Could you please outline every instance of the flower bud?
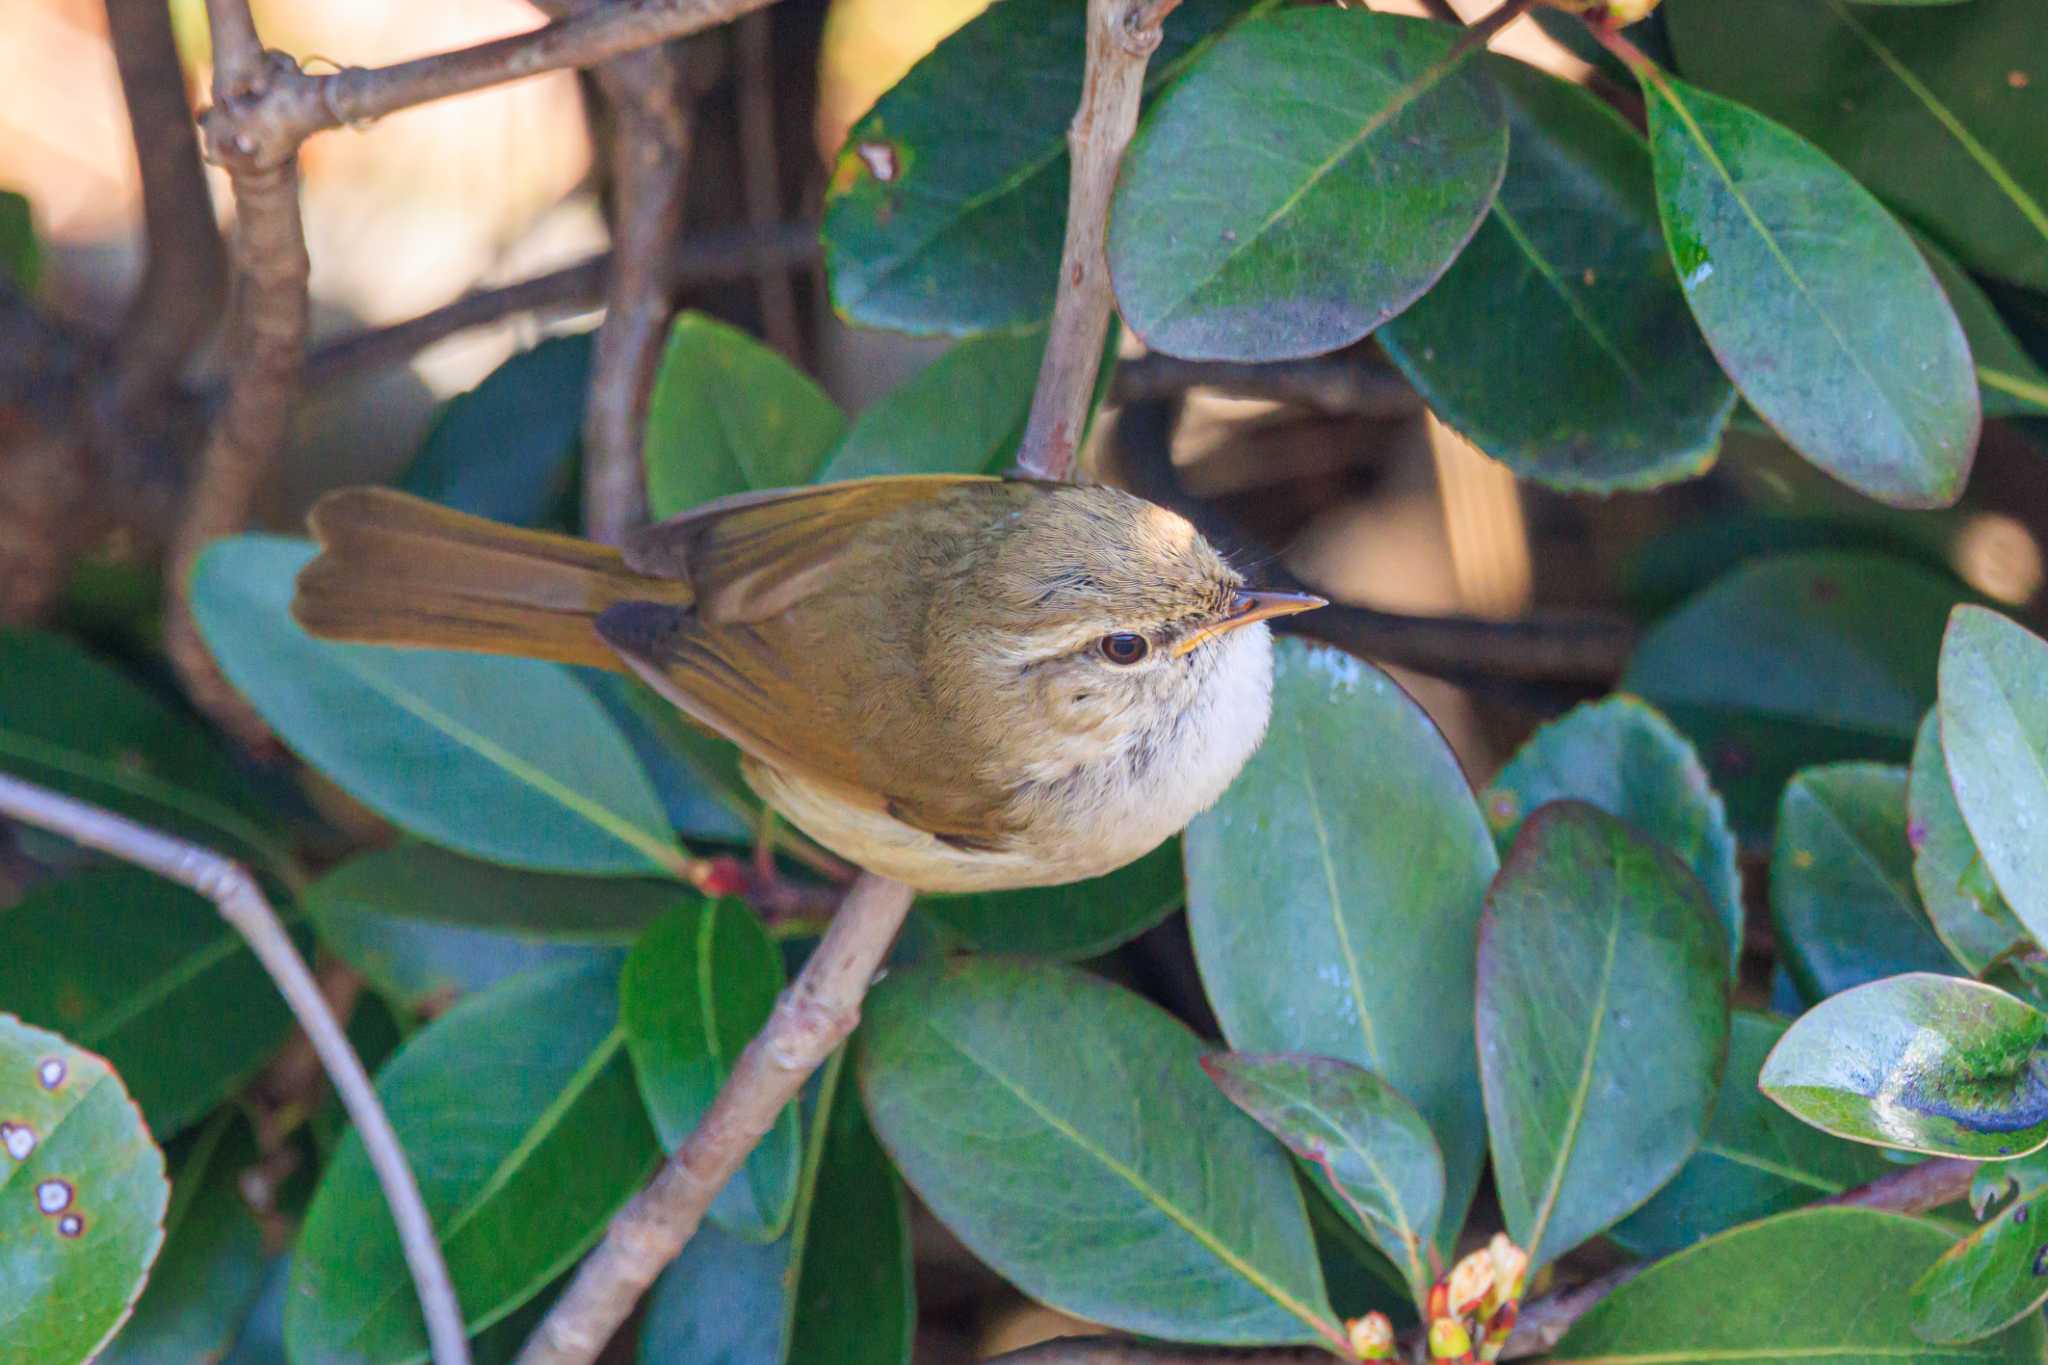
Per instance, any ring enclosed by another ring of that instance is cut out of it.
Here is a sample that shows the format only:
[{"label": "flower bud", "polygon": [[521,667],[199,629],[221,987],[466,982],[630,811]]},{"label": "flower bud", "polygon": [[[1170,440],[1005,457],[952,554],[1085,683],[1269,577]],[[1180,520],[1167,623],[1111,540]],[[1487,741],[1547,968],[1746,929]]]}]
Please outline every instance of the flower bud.
[{"label": "flower bud", "polygon": [[1395,1353],[1395,1336],[1390,1319],[1383,1313],[1373,1312],[1348,1323],[1349,1344],[1354,1354],[1364,1361],[1391,1360]]},{"label": "flower bud", "polygon": [[1472,1315],[1485,1302],[1496,1281],[1496,1264],[1489,1250],[1479,1250],[1469,1254],[1455,1265],[1448,1280],[1448,1300],[1451,1313],[1461,1317]]},{"label": "flower bud", "polygon": [[1446,1280],[1440,1278],[1434,1282],[1427,1296],[1426,1309],[1426,1316],[1432,1320],[1451,1316],[1448,1286]]},{"label": "flower bud", "polygon": [[1592,15],[1618,27],[1631,25],[1645,18],[1658,7],[1660,0],[1549,0],[1553,7]]},{"label": "flower bud", "polygon": [[1493,1361],[1499,1358],[1512,1334],[1519,1315],[1519,1304],[1511,1301],[1500,1306],[1486,1322],[1483,1338],[1480,1344],[1479,1354],[1481,1361]]},{"label": "flower bud", "polygon": [[1488,1254],[1493,1266],[1493,1293],[1488,1302],[1488,1308],[1498,1307],[1502,1303],[1517,1301],[1522,1297],[1526,1288],[1529,1263],[1528,1253],[1512,1243],[1504,1233],[1496,1233],[1489,1244]]},{"label": "flower bud", "polygon": [[1471,1336],[1462,1322],[1455,1318],[1446,1317],[1434,1320],[1429,1328],[1428,1341],[1430,1356],[1433,1360],[1450,1361],[1463,1361],[1471,1359],[1472,1347]]}]

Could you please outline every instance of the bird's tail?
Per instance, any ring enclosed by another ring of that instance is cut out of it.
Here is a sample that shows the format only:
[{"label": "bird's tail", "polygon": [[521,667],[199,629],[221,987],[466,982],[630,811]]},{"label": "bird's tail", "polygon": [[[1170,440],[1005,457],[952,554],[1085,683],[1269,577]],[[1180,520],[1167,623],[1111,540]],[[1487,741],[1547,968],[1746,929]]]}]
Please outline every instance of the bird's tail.
[{"label": "bird's tail", "polygon": [[322,551],[298,576],[292,614],[311,635],[339,641],[504,654],[621,670],[626,666],[594,629],[595,618],[609,607],[628,601],[688,607],[694,598],[687,584],[644,576],[627,568],[617,550],[571,537],[511,527],[449,509],[395,490],[363,487],[330,492],[315,505],[309,521]]}]

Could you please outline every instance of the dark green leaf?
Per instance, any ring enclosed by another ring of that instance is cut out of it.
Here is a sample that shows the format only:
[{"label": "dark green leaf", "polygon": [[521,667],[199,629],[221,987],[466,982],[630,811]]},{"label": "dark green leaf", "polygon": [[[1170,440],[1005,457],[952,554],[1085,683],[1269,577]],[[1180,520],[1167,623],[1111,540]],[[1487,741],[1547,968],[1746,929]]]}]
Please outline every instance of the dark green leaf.
[{"label": "dark green leaf", "polygon": [[[664,1149],[678,1149],[708,1110],[740,1052],[768,1020],[785,980],[781,956],[756,917],[738,902],[720,901],[679,907],[644,932],[629,957],[620,982],[620,1020],[642,1097]],[[790,1104],[714,1203],[710,1216],[727,1231],[752,1241],[773,1241],[787,1226],[796,1198],[801,1151],[796,1107]]]},{"label": "dark green leaf", "polygon": [[2048,287],[2048,161],[2040,153],[2039,131],[2048,121],[2048,31],[2036,0],[1978,0],[1947,6],[1882,10],[1830,0],[1672,0],[1663,7],[1682,69],[1691,77],[1763,111],[1818,143],[1862,181],[1931,231],[1975,269],[2039,289]]},{"label": "dark green leaf", "polygon": [[1047,888],[920,898],[917,909],[978,950],[1022,953],[1042,957],[1081,959],[1102,955],[1157,923],[1187,899],[1179,840],[1172,840],[1118,871],[1086,881]]},{"label": "dark green leaf", "polygon": [[809,482],[845,428],[845,419],[831,399],[784,358],[749,335],[700,313],[684,313],[675,320],[651,393],[645,445],[648,493],[654,516],[662,519],[724,495]]},{"label": "dark green leaf", "polygon": [[1985,1162],[1978,1167],[1973,1177],[1969,1201],[1974,1214],[1980,1222],[1986,1218],[1994,1204],[2006,1199],[2029,1199],[2048,1187],[2048,1147],[2027,1156],[2010,1160]]},{"label": "dark green leaf", "polygon": [[785,1278],[792,1269],[793,1236],[786,1235],[770,1243],[749,1242],[725,1232],[713,1223],[702,1225],[650,1289],[636,1357],[644,1365],[687,1362],[691,1365],[783,1365],[786,1355],[788,1297]]},{"label": "dark green leaf", "polygon": [[39,1363],[90,1360],[116,1331],[139,1294],[163,1241],[163,1220],[169,1196],[163,1159],[114,1071],[105,1061],[57,1036],[0,1013],[0,1249],[0,1302],[5,1312],[4,1348],[10,1360]]},{"label": "dark green leaf", "polygon": [[[506,1316],[571,1265],[652,1171],[661,1153],[642,1109],[617,1025],[616,956],[605,960],[529,974],[462,1001],[410,1039],[379,1074],[378,1091],[413,1165],[472,1333]],[[327,1168],[298,1239],[285,1331],[293,1359],[398,1365],[427,1359],[427,1339],[397,1237],[359,1138],[352,1132]]]},{"label": "dark green leaf", "polygon": [[1643,1205],[1698,1149],[1724,1070],[1728,1028],[1726,932],[1695,878],[1662,847],[1592,806],[1569,801],[1550,804],[1529,819],[1490,891],[1479,938],[1477,1040],[1496,1180],[1509,1235],[1541,1266]]},{"label": "dark green leaf", "polygon": [[166,1140],[204,1115],[258,1069],[290,1031],[291,1016],[262,966],[208,900],[151,874],[128,866],[90,870],[41,884],[0,915],[0,1000],[27,1021],[56,1029],[104,1056],[130,1080],[133,1094],[158,1140]]},{"label": "dark green leaf", "polygon": [[2026,1154],[2048,1142],[2048,1017],[1995,987],[1965,979],[1921,973],[1889,978],[1830,997],[1796,1021],[1767,1059],[1758,1083],[1763,1092],[1807,1123],[1845,1138],[1901,1150],[1984,1159]]},{"label": "dark green leaf", "polygon": [[1731,965],[1740,954],[1745,913],[1735,845],[1721,801],[1690,743],[1655,709],[1632,697],[1619,695],[1581,706],[1535,732],[1494,780],[1480,799],[1500,850],[1508,850],[1528,815],[1551,800],[1581,800],[1623,820],[1675,853],[1697,876],[1728,931]]},{"label": "dark green leaf", "polygon": [[1681,287],[1716,357],[1751,406],[1793,447],[1825,471],[1867,496],[1902,507],[1947,506],[1960,495],[1973,457],[1981,421],[1975,377],[1963,329],[1913,242],[1870,193],[1804,139],[1743,106],[1652,71],[1643,78],[1660,213]]},{"label": "dark green leaf", "polygon": [[[1913,563],[1945,576],[1950,572],[1948,554],[1954,530],[1939,519],[1881,509],[1866,503],[1854,509],[1856,516],[1750,510],[1687,517],[1647,541],[1624,565],[1622,593],[1633,613],[1651,618],[1672,610],[1687,597],[1749,561],[1771,556],[1812,551],[1870,552]],[[1761,442],[1738,437],[1733,444],[1739,452],[1757,450]],[[1765,438],[1771,451],[1795,460],[1775,439]]]},{"label": "dark green leaf", "polygon": [[759,826],[763,806],[741,776],[737,747],[686,720],[673,704],[636,678],[584,669],[576,671],[579,680],[595,695],[625,736],[659,794],[673,827],[688,837],[731,843],[749,843]]},{"label": "dark green leaf", "polygon": [[1123,321],[1153,349],[1187,357],[1267,360],[1321,353],[1354,341],[1406,309],[1441,276],[1478,227],[1501,181],[1507,158],[1507,131],[1498,95],[1483,74],[1452,55],[1455,31],[1441,24],[1358,9],[1283,9],[1235,27],[1169,92],[1141,126],[1125,157],[1112,210],[1107,255]]},{"label": "dark green leaf", "polygon": [[2017,1200],[1976,1232],[1956,1243],[1912,1286],[1913,1329],[1927,1341],[1946,1343],[1971,1342],[1992,1335],[2036,1313],[2048,1296],[2048,1243],[2044,1243],[2040,1218],[2048,1218],[2048,1203],[2039,1194]]},{"label": "dark green leaf", "polygon": [[216,542],[202,557],[194,575],[191,602],[200,631],[227,676],[287,744],[359,800],[414,834],[474,856],[534,869],[609,874],[646,874],[679,862],[660,800],[620,734],[596,700],[559,666],[525,660],[327,643],[308,637],[287,612],[295,575],[314,553],[305,541],[250,535]]},{"label": "dark green leaf", "polygon": [[1428,1256],[1442,1210],[1444,1187],[1441,1156],[1425,1122],[1401,1096],[1374,1075],[1345,1061],[1294,1054],[1220,1053],[1202,1059],[1206,1072],[1231,1100],[1275,1135],[1297,1156],[1317,1167],[1378,1249],[1401,1269],[1418,1301],[1430,1287]]},{"label": "dark green leaf", "polygon": [[1859,1365],[1893,1362],[1951,1365],[1966,1360],[1984,1365],[2038,1365],[2044,1345],[2040,1324],[2027,1324],[1968,1354],[1926,1345],[1912,1331],[1908,1289],[1951,1237],[1936,1224],[1897,1214],[1851,1207],[1800,1210],[1733,1229],[1653,1266],[1605,1298],[1575,1323],[1548,1360],[1619,1365],[1624,1362],[1694,1365],[1734,1361],[1779,1362],[1814,1360]]},{"label": "dark green leaf", "polygon": [[34,229],[29,201],[16,192],[0,190],[0,272],[23,294],[33,293],[39,281],[41,272],[41,248]]},{"label": "dark green leaf", "polygon": [[1914,886],[1911,848],[1907,838],[1906,773],[1902,768],[1870,763],[1848,763],[1803,770],[1788,784],[1783,798],[1769,880],[1770,899],[1779,952],[1807,997],[1815,1000],[1886,976],[1915,971],[1954,973],[1956,965],[1920,910]]},{"label": "dark green leaf", "polygon": [[1602,492],[1650,487],[1699,474],[1711,463],[1735,395],[1702,341],[1675,279],[1659,225],[1648,156],[1642,138],[1591,91],[1497,55],[1484,65],[1504,93],[1511,140],[1509,168],[1489,215],[1453,266],[1426,296],[1380,331],[1379,340],[1445,422],[1522,476],[1556,488]]},{"label": "dark green leaf", "polygon": [[1916,232],[1914,241],[1927,260],[1956,313],[1968,339],[1977,374],[1984,416],[1989,418],[2048,414],[2048,373],[2037,364],[2005,322],[1983,289],[1939,246]]},{"label": "dark green leaf", "polygon": [[2048,643],[1995,611],[1964,605],[1955,610],[1941,647],[1939,669],[1941,738],[1952,790],[1975,844],[2006,904],[2037,941],[2048,943],[2048,759]]},{"label": "dark green leaf", "polygon": [[[967,957],[891,974],[868,998],[859,1073],[870,1118],[894,1162],[927,1205],[975,1254],[1033,1298],[1095,1322],[1166,1339],[1270,1344],[1333,1338],[1334,1326],[1291,1165],[1278,1147],[1207,1082],[1200,1069],[1201,1042],[1157,1007],[1070,967]],[[1077,1225],[1114,1230],[1114,1236],[1076,1236]]]},{"label": "dark green leaf", "polygon": [[[913,332],[967,333],[1035,326],[1051,313],[1063,238],[1068,176],[1066,134],[1082,93],[1085,9],[1063,0],[1000,0],[945,39],[855,125],[837,159],[827,196],[823,236],[834,307],[852,322]],[[1271,0],[1187,0],[1175,10],[1146,69],[1147,89],[1156,90],[1181,72],[1224,24],[1241,12],[1268,8]]]},{"label": "dark green leaf", "polygon": [[595,332],[549,338],[507,360],[470,391],[456,396],[443,408],[416,457],[396,482],[404,490],[494,520],[527,526],[550,525],[575,499],[574,485]]},{"label": "dark green leaf", "polygon": [[1446,1183],[1444,1227],[1456,1234],[1477,1184],[1484,1153],[1484,1122],[1471,1035],[1474,942],[1484,891],[1499,862],[1479,809],[1455,757],[1424,711],[1382,672],[1336,651],[1284,640],[1276,645],[1273,717],[1266,741],[1215,808],[1195,820],[1186,834],[1190,928],[1203,983],[1230,1045],[1238,1050],[1301,1052],[1349,1060],[1383,1078],[1422,1112],[1443,1151]]},{"label": "dark green leaf", "polygon": [[1749,1221],[1806,1204],[1868,1182],[1892,1169],[1882,1152],[1827,1135],[1798,1120],[1764,1098],[1755,1087],[1763,1060],[1787,1027],[1785,1021],[1753,1011],[1737,1010],[1733,1015],[1727,1067],[1705,1140],[1693,1158],[1644,1206],[1609,1230],[1607,1236],[1639,1257],[1665,1256],[1702,1238]]},{"label": "dark green leaf", "polygon": [[1930,710],[1916,741],[1908,787],[1908,839],[1914,851],[1913,872],[1920,899],[1933,929],[1954,958],[1972,974],[1982,976],[2002,960],[2032,942],[1998,892],[1957,807],[1941,745],[1938,715]]},{"label": "dark green leaf", "polygon": [[822,482],[886,475],[936,473],[998,473],[1010,462],[1025,425],[1045,345],[1045,332],[1037,330],[1020,334],[998,334],[961,341],[907,382],[862,411],[816,476]]}]

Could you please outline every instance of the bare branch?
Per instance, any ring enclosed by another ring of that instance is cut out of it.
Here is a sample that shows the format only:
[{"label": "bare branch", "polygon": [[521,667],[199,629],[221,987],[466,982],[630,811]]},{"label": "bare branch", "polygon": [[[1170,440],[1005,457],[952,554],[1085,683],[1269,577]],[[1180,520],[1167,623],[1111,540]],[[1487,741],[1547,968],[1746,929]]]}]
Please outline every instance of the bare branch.
[{"label": "bare branch", "polygon": [[189,888],[213,902],[224,919],[242,936],[277,986],[318,1055],[362,1141],[387,1200],[422,1307],[436,1365],[467,1365],[469,1356],[463,1319],[433,1228],[403,1150],[362,1065],[316,981],[252,875],[245,868],[215,852],[15,778],[0,773],[0,814],[102,851]]},{"label": "bare branch", "polygon": [[782,994],[769,1021],[744,1050],[705,1117],[644,1190],[614,1217],[604,1237],[521,1351],[518,1365],[582,1365],[595,1359],[660,1272],[684,1248],[711,1203],[808,1079],[857,1025],[861,1000],[907,914],[914,892],[900,883],[865,872],[847,894],[825,935],[794,983]]},{"label": "bare branch", "polygon": [[[758,11],[740,20],[736,26],[740,169],[748,223],[758,232],[766,230],[782,218],[774,107],[775,95],[771,16]],[[756,288],[765,339],[794,364],[801,364],[801,335],[789,266],[764,255],[755,262]]]},{"label": "bare branch", "polygon": [[1088,0],[1086,65],[1081,100],[1068,134],[1071,167],[1066,227],[1055,306],[1033,402],[1016,460],[1017,472],[1029,478],[1068,479],[1086,421],[1114,302],[1106,257],[1107,218],[1121,160],[1136,127],[1147,63],[1162,39],[1161,22],[1179,0]]}]

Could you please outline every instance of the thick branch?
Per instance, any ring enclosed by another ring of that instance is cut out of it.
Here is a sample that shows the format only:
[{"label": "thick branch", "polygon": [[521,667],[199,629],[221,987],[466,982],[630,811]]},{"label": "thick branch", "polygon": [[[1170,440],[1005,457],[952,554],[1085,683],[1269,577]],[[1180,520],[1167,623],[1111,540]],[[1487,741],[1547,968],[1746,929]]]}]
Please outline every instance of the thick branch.
[{"label": "thick branch", "polygon": [[1179,0],[1088,0],[1086,65],[1080,104],[1068,134],[1071,167],[1067,221],[1055,306],[1036,390],[1016,463],[1020,475],[1056,480],[1069,478],[1083,432],[1114,302],[1106,256],[1107,218],[1121,160],[1136,127],[1147,63],[1162,39],[1161,23]]},{"label": "thick branch", "polygon": [[711,1203],[808,1079],[857,1025],[862,998],[900,928],[914,895],[908,886],[865,873],[851,889],[797,980],[784,992],[766,1026],[746,1047],[704,1118],[643,1191],[615,1216],[602,1240],[522,1350],[518,1365],[581,1365],[595,1359],[660,1272],[684,1248]]},{"label": "thick branch", "polygon": [[346,1034],[253,876],[242,866],[212,851],[0,773],[0,814],[102,851],[189,888],[213,902],[225,920],[243,937],[278,987],[326,1069],[362,1141],[391,1211],[422,1307],[437,1365],[467,1365],[469,1357],[463,1319],[431,1222],[400,1143]]}]

